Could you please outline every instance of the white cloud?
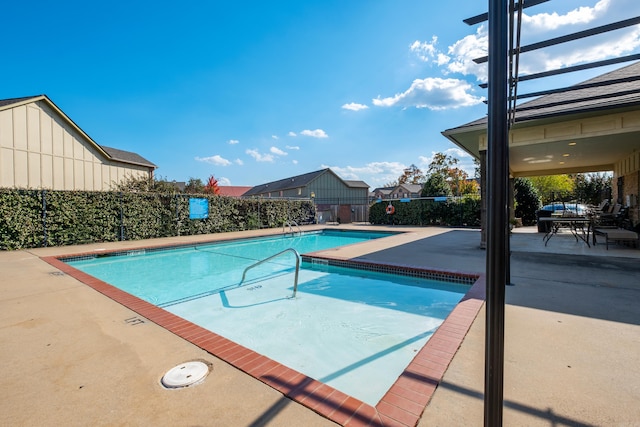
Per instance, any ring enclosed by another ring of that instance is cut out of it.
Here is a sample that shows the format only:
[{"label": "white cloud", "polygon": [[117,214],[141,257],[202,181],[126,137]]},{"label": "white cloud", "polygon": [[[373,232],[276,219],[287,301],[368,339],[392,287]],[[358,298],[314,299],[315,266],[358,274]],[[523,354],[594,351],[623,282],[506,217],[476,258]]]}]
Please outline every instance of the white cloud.
[{"label": "white cloud", "polygon": [[294,132],[290,131],[288,134],[288,136],[292,137],[296,137],[298,135]]},{"label": "white cloud", "polygon": [[270,149],[270,152],[273,154],[280,156],[284,156],[288,155],[288,153],[274,146],[273,145]]},{"label": "white cloud", "polygon": [[400,177],[407,166],[398,162],[373,162],[360,167],[352,166],[341,167],[337,166],[330,166],[322,165],[322,169],[329,167],[343,179],[350,180],[363,180],[372,188],[379,187],[396,180]]},{"label": "white cloud", "polygon": [[292,160],[292,162],[295,166],[296,165],[298,164],[298,160]]},{"label": "white cloud", "polygon": [[[626,55],[635,52],[640,46],[640,26],[636,25],[607,33],[533,51],[520,55],[519,74],[524,75],[595,61]],[[575,8],[564,13],[550,12],[527,14],[528,10],[523,12],[522,21],[522,46],[611,23],[637,15],[638,9],[638,0],[599,0],[593,7],[585,6]],[[474,64],[473,59],[488,55],[488,39],[487,26],[484,24],[479,26],[475,34],[464,37],[449,46],[447,53],[438,60],[445,73],[458,73],[475,76],[478,81],[487,82],[487,64]]]},{"label": "white cloud", "polygon": [[276,135],[272,135],[271,138],[275,140],[279,140],[279,137]]},{"label": "white cloud", "polygon": [[288,146],[284,147],[290,150],[298,150],[301,148],[298,146],[292,146],[286,145]]},{"label": "white cloud", "polygon": [[315,130],[304,130],[299,134],[306,136],[317,138],[327,138],[328,136],[323,129],[317,129]]},{"label": "white cloud", "polygon": [[257,162],[273,162],[275,157],[271,154],[261,154],[258,150],[252,149],[248,149],[244,152],[250,156],[254,158]]},{"label": "white cloud", "polygon": [[232,139],[228,141],[228,144],[233,145],[238,144],[239,142],[239,140]]},{"label": "white cloud", "polygon": [[446,58],[442,57],[441,65],[444,65],[446,72],[457,73],[465,75],[475,75],[477,80],[485,82],[487,78],[487,64],[476,64],[473,60],[487,55],[488,38],[487,27],[484,25],[480,25],[475,34],[466,36],[460,40],[456,41],[453,45],[449,46]]},{"label": "white cloud", "polygon": [[235,163],[238,165],[243,165],[244,163],[241,159],[237,158],[234,162]]},{"label": "white cloud", "polygon": [[229,178],[223,177],[219,177],[221,178],[217,178],[218,184],[218,185],[227,186],[231,185],[231,182]]},{"label": "white cloud", "polygon": [[229,160],[225,159],[219,155],[213,155],[215,156],[203,157],[195,157],[195,160],[201,162],[212,164],[218,166],[228,166],[232,164]]},{"label": "white cloud", "polygon": [[373,104],[377,106],[386,107],[394,106],[423,108],[427,108],[431,110],[441,110],[476,105],[482,103],[485,98],[472,95],[472,85],[465,81],[457,79],[427,78],[423,79],[416,79],[408,90],[392,97],[373,99]]},{"label": "white cloud", "polygon": [[370,108],[367,105],[355,103],[353,102],[351,103],[342,105],[341,109],[345,109],[353,111],[358,111]]},{"label": "white cloud", "polygon": [[422,42],[417,40],[410,45],[410,50],[421,60],[425,62],[432,60],[438,56],[439,52],[436,47],[438,38],[437,36],[432,36],[431,42]]}]

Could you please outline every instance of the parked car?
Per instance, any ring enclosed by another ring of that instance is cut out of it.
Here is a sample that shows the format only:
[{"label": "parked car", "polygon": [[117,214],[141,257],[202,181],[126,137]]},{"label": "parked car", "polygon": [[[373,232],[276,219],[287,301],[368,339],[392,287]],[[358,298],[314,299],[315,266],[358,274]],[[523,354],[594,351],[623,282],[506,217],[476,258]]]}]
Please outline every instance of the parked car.
[{"label": "parked car", "polygon": [[562,215],[579,216],[586,215],[588,209],[586,205],[573,202],[555,202],[542,207],[536,211],[537,224],[539,232],[548,232],[550,225],[548,222],[542,222],[538,220],[543,217],[550,217],[553,215]]},{"label": "parked car", "polygon": [[564,202],[566,203],[559,202],[555,202],[544,206],[538,211],[549,211],[559,215],[565,213],[575,215],[585,215],[588,209],[586,205],[573,202]]}]

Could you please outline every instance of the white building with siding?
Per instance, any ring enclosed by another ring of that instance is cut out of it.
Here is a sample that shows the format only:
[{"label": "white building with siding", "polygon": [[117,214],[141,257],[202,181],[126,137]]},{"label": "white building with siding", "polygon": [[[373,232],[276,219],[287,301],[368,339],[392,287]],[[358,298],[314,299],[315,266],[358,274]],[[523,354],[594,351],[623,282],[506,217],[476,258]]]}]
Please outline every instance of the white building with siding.
[{"label": "white building with siding", "polygon": [[0,100],[0,187],[9,188],[104,191],[112,189],[113,184],[120,182],[125,178],[142,176],[152,178],[156,166],[138,154],[113,148],[102,146],[95,142],[45,95]]}]

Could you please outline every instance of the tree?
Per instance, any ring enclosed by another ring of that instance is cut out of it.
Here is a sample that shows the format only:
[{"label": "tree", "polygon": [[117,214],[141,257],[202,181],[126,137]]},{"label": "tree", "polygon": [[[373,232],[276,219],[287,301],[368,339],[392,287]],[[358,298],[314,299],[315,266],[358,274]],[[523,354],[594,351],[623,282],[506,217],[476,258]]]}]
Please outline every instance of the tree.
[{"label": "tree", "polygon": [[573,196],[574,188],[574,181],[570,176],[565,174],[566,175],[538,176],[528,178],[537,191],[544,205],[555,201],[565,201],[569,199]]},{"label": "tree", "polygon": [[450,193],[453,195],[463,195],[467,191],[475,193],[477,190],[472,183],[470,187],[466,185],[468,177],[468,173],[462,169],[458,167],[459,160],[453,156],[442,153],[435,153],[429,167],[428,174],[429,178],[435,174],[442,176],[450,188]]},{"label": "tree", "polygon": [[452,194],[451,189],[449,185],[446,181],[443,175],[435,173],[429,176],[422,189],[421,196],[424,197],[432,197],[451,196]]},{"label": "tree", "polygon": [[540,198],[536,189],[528,178],[523,178],[517,177],[514,181],[515,217],[522,218],[523,225],[532,225],[536,223],[536,212],[540,206]]},{"label": "tree", "polygon": [[408,168],[404,169],[403,173],[398,179],[398,185],[403,184],[420,184],[424,183],[425,179],[423,172],[415,165],[411,164]]},{"label": "tree", "polygon": [[221,194],[220,193],[220,189],[218,185],[218,182],[212,174],[208,179],[207,183],[204,188],[204,192],[207,193],[217,195]]},{"label": "tree", "polygon": [[114,191],[131,192],[148,192],[167,193],[169,194],[179,192],[178,188],[174,183],[158,177],[154,178],[149,178],[145,176],[134,176],[132,175],[127,177],[118,183],[115,183],[112,187]]},{"label": "tree", "polygon": [[185,193],[192,194],[203,194],[205,191],[205,186],[200,178],[190,178],[186,185],[185,186]]},{"label": "tree", "polygon": [[574,194],[576,199],[586,204],[597,205],[606,198],[610,197],[612,186],[612,176],[608,173],[591,173],[587,174],[576,174],[574,182]]}]

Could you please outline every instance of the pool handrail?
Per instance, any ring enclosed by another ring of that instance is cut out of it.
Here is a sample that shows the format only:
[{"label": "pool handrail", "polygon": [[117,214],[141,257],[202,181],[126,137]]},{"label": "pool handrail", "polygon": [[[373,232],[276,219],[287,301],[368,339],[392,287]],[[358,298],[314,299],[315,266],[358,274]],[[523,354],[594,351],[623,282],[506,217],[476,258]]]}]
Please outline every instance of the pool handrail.
[{"label": "pool handrail", "polygon": [[283,233],[285,233],[285,228],[288,224],[289,228],[289,232],[291,232],[293,236],[294,235],[293,226],[294,226],[297,228],[299,236],[302,233],[300,227],[297,223],[298,222],[291,220],[293,221],[285,221],[283,224]]},{"label": "pool handrail", "polygon": [[293,248],[288,248],[284,250],[266,258],[259,261],[245,268],[243,272],[242,278],[240,282],[237,286],[240,287],[246,278],[246,274],[248,270],[258,266],[270,260],[286,253],[287,252],[293,252],[296,258],[296,266],[294,280],[294,284],[293,293],[290,298],[295,298],[297,292],[298,280],[300,265],[301,255]]}]

